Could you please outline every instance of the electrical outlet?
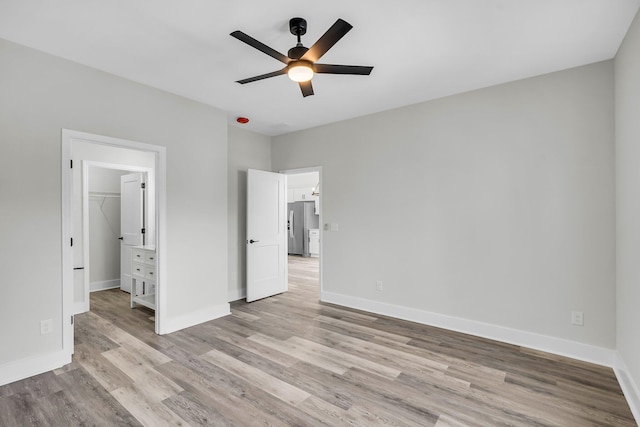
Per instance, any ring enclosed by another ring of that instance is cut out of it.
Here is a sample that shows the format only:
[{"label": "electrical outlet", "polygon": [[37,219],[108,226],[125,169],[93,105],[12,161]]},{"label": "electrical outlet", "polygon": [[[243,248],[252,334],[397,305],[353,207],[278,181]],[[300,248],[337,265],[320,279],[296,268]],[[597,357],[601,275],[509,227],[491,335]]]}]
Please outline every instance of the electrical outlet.
[{"label": "electrical outlet", "polygon": [[582,326],[584,325],[584,313],[580,311],[572,311],[571,313],[572,323],[573,325]]},{"label": "electrical outlet", "polygon": [[41,335],[50,334],[52,331],[52,319],[48,319],[46,320],[42,320],[41,323]]},{"label": "electrical outlet", "polygon": [[383,282],[379,280],[377,281],[376,282],[376,290],[378,291],[382,291],[383,289]]}]

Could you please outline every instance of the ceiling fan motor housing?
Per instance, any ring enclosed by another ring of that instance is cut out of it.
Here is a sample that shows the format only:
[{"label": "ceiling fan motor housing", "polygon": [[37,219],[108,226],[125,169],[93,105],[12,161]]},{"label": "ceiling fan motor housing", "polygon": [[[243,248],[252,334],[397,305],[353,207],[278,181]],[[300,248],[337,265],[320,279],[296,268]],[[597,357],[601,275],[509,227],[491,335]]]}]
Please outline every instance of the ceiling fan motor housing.
[{"label": "ceiling fan motor housing", "polygon": [[296,60],[301,58],[308,50],[309,49],[303,46],[295,46],[288,51],[288,57]]}]

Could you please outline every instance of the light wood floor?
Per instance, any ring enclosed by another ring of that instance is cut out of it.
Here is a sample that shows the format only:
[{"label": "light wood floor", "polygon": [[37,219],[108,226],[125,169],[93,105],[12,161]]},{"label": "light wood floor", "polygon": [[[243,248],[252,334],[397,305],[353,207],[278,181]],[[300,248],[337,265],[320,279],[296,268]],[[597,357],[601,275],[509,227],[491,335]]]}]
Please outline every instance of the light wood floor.
[{"label": "light wood floor", "polygon": [[290,292],[249,304],[239,302],[232,304],[233,315],[169,335],[158,336],[153,333],[152,310],[127,308],[128,295],[117,290],[91,294],[92,311],[76,317],[76,347],[72,365],[0,388],[0,426],[142,425],[285,426],[355,425],[430,426],[636,426],[611,369],[444,330],[318,303],[317,260],[292,257],[290,264]]}]

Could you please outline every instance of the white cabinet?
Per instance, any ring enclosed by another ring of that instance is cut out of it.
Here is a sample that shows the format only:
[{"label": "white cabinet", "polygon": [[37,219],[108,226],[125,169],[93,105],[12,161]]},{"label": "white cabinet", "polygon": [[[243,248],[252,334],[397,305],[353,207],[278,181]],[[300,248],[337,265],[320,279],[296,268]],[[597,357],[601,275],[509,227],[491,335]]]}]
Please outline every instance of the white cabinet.
[{"label": "white cabinet", "polygon": [[155,246],[133,246],[132,251],[131,270],[132,274],[131,287],[131,307],[134,308],[138,304],[142,305],[155,310],[156,308],[156,281],[157,267]]},{"label": "white cabinet", "polygon": [[315,257],[319,257],[320,245],[320,229],[308,229],[309,239],[309,244],[308,248],[310,256]]},{"label": "white cabinet", "polygon": [[312,194],[313,188],[297,188],[293,189],[288,189],[288,202],[305,201],[311,201],[318,196],[313,196]]}]

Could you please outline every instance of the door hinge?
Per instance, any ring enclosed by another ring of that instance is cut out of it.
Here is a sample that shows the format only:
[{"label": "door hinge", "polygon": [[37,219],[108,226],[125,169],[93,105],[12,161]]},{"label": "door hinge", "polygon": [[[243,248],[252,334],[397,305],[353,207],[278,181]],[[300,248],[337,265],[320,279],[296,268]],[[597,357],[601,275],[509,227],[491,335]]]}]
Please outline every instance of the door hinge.
[{"label": "door hinge", "polygon": [[74,323],[74,317],[72,314],[71,319],[71,325],[75,324]]},{"label": "door hinge", "polygon": [[142,228],[141,230],[141,234],[145,234],[145,228]]},{"label": "door hinge", "polygon": [[146,184],[145,183],[141,183],[141,188],[144,189],[146,188]]},{"label": "door hinge", "polygon": [[72,170],[73,166],[73,161],[74,160],[70,159],[70,167]]},{"label": "door hinge", "polygon": [[70,238],[70,245],[72,248],[73,244],[73,238]]}]

